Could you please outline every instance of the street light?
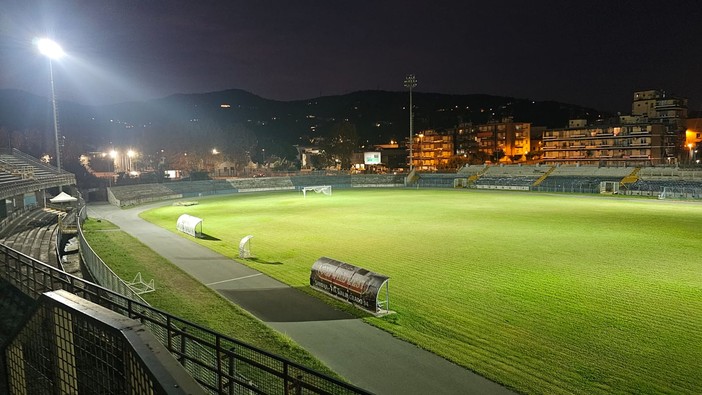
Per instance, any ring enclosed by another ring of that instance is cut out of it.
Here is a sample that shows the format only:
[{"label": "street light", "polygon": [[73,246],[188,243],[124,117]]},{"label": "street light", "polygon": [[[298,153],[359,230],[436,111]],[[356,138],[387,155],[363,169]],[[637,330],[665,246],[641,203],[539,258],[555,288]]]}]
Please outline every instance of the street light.
[{"label": "street light", "polygon": [[413,147],[412,149],[413,141],[413,120],[412,89],[417,86],[417,81],[415,75],[410,74],[405,77],[404,86],[409,89],[409,162],[409,166],[410,173],[413,169]]},{"label": "street light", "polygon": [[[44,38],[37,41],[37,46],[40,52],[49,59],[50,79],[53,114],[54,131],[56,155],[56,163],[59,174],[61,171],[61,165],[59,141],[59,137],[58,114],[54,82],[52,60],[55,59],[59,59],[65,55],[64,51],[59,44],[49,39]],[[59,184],[59,190],[62,191],[62,186]]]}]

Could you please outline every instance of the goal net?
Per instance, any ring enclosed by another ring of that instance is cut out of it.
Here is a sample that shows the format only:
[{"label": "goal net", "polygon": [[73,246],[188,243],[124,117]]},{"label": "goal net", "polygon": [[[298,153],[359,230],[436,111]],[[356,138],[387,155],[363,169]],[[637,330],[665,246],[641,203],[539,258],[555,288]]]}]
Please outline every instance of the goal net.
[{"label": "goal net", "polygon": [[662,200],[667,198],[668,196],[667,187],[664,187],[662,192],[658,195],[658,199]]},{"label": "goal net", "polygon": [[307,192],[313,191],[318,194],[323,194],[329,196],[331,196],[332,192],[332,188],[329,184],[324,186],[310,186],[302,187],[303,197],[306,197]]},{"label": "goal net", "polygon": [[600,193],[603,194],[618,194],[619,192],[619,182],[611,181],[604,181],[600,182]]}]

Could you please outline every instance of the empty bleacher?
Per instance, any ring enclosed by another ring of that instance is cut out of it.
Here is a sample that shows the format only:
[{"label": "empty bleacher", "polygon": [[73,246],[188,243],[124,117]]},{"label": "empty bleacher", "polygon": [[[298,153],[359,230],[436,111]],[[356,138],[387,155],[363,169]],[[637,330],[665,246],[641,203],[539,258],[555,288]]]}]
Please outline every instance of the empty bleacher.
[{"label": "empty bleacher", "polygon": [[231,193],[236,191],[236,188],[229,182],[225,180],[200,180],[198,181],[174,181],[162,184],[160,184],[172,191],[173,194],[179,194],[185,197],[191,197],[206,194]]},{"label": "empty bleacher", "polygon": [[121,206],[139,204],[149,202],[181,197],[181,195],[162,184],[138,184],[136,185],[127,185],[108,188],[108,200],[112,203]]},{"label": "empty bleacher", "polygon": [[466,165],[462,167],[457,171],[457,175],[468,177],[478,175],[487,170],[488,166],[486,165]]},{"label": "empty bleacher", "polygon": [[299,189],[302,187],[309,186],[330,185],[334,188],[351,188],[353,183],[351,175],[341,175],[327,176],[323,174],[317,175],[312,174],[308,175],[304,175],[289,177],[295,189]]},{"label": "empty bleacher", "polygon": [[671,198],[690,198],[697,199],[702,198],[702,180],[684,180],[672,178],[668,179],[659,178],[651,179],[643,179],[641,178],[633,183],[628,185],[625,193],[629,195],[644,196],[660,196],[664,193]]},{"label": "empty bleacher", "polygon": [[545,175],[552,168],[547,166],[515,165],[501,165],[499,166],[491,166],[478,177],[473,184],[476,188],[483,189],[499,189],[522,190],[529,190],[532,185],[539,179]]},{"label": "empty bleacher", "polygon": [[551,192],[582,193],[600,193],[600,183],[604,181],[619,182],[627,176],[632,173],[633,168],[621,167],[574,166],[563,165],[555,168],[548,177],[543,180],[539,185],[532,188],[531,190]]},{"label": "empty bleacher", "polygon": [[404,175],[400,174],[360,174],[351,176],[351,183],[352,187],[389,187],[404,186]]},{"label": "empty bleacher", "polygon": [[455,184],[455,179],[464,179],[467,177],[454,173],[419,173],[419,177],[416,181],[416,186],[420,188],[453,188]]},{"label": "empty bleacher", "polygon": [[60,268],[56,251],[57,244],[58,216],[55,211],[40,209],[36,209],[16,219],[10,223],[0,231],[0,243],[20,252],[52,266]]},{"label": "empty bleacher", "polygon": [[640,170],[638,175],[640,179],[651,180],[671,180],[675,179],[680,180],[695,180],[702,181],[702,170],[692,169],[683,169],[675,167],[645,167]]},{"label": "empty bleacher", "polygon": [[247,178],[233,179],[229,180],[230,185],[239,192],[265,191],[288,190],[296,189],[289,177],[261,177],[259,178]]},{"label": "empty bleacher", "polygon": [[54,177],[57,173],[56,169],[41,163],[30,157],[22,155],[17,152],[14,153],[0,152],[0,168],[6,172],[13,173],[21,179],[36,179]]}]

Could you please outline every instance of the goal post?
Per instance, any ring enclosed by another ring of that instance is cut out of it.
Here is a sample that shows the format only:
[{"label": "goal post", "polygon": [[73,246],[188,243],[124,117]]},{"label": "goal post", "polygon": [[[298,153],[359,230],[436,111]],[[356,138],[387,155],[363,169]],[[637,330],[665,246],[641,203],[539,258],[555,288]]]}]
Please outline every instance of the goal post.
[{"label": "goal post", "polygon": [[600,184],[600,193],[603,194],[618,194],[619,192],[619,182],[613,181],[601,181]]},{"label": "goal post", "polygon": [[329,196],[331,196],[332,192],[332,186],[328,185],[325,185],[321,186],[306,186],[301,188],[303,195],[303,197],[306,197],[307,192],[312,191],[313,191],[318,194],[323,194]]},{"label": "goal post", "polygon": [[662,192],[658,195],[658,199],[663,200],[667,198],[668,196],[667,187],[664,187]]}]

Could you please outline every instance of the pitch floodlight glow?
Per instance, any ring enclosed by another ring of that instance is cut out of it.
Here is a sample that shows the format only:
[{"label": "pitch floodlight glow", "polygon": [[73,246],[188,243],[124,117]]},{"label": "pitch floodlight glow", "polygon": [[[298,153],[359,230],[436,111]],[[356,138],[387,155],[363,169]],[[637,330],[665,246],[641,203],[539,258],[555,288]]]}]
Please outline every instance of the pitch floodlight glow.
[{"label": "pitch floodlight glow", "polygon": [[51,59],[59,59],[65,55],[65,53],[60,45],[52,40],[44,38],[45,39],[41,39],[37,42],[37,46],[41,54],[46,56]]},{"label": "pitch floodlight glow", "polygon": [[[49,66],[51,93],[53,113],[53,120],[56,155],[56,166],[60,174],[62,172],[61,165],[61,156],[59,142],[59,132],[58,115],[54,81],[54,77],[52,60],[61,58],[64,54],[63,49],[55,42],[49,39],[44,38],[37,41],[39,52],[48,58]],[[59,185],[59,191],[62,192],[63,185]]]}]

